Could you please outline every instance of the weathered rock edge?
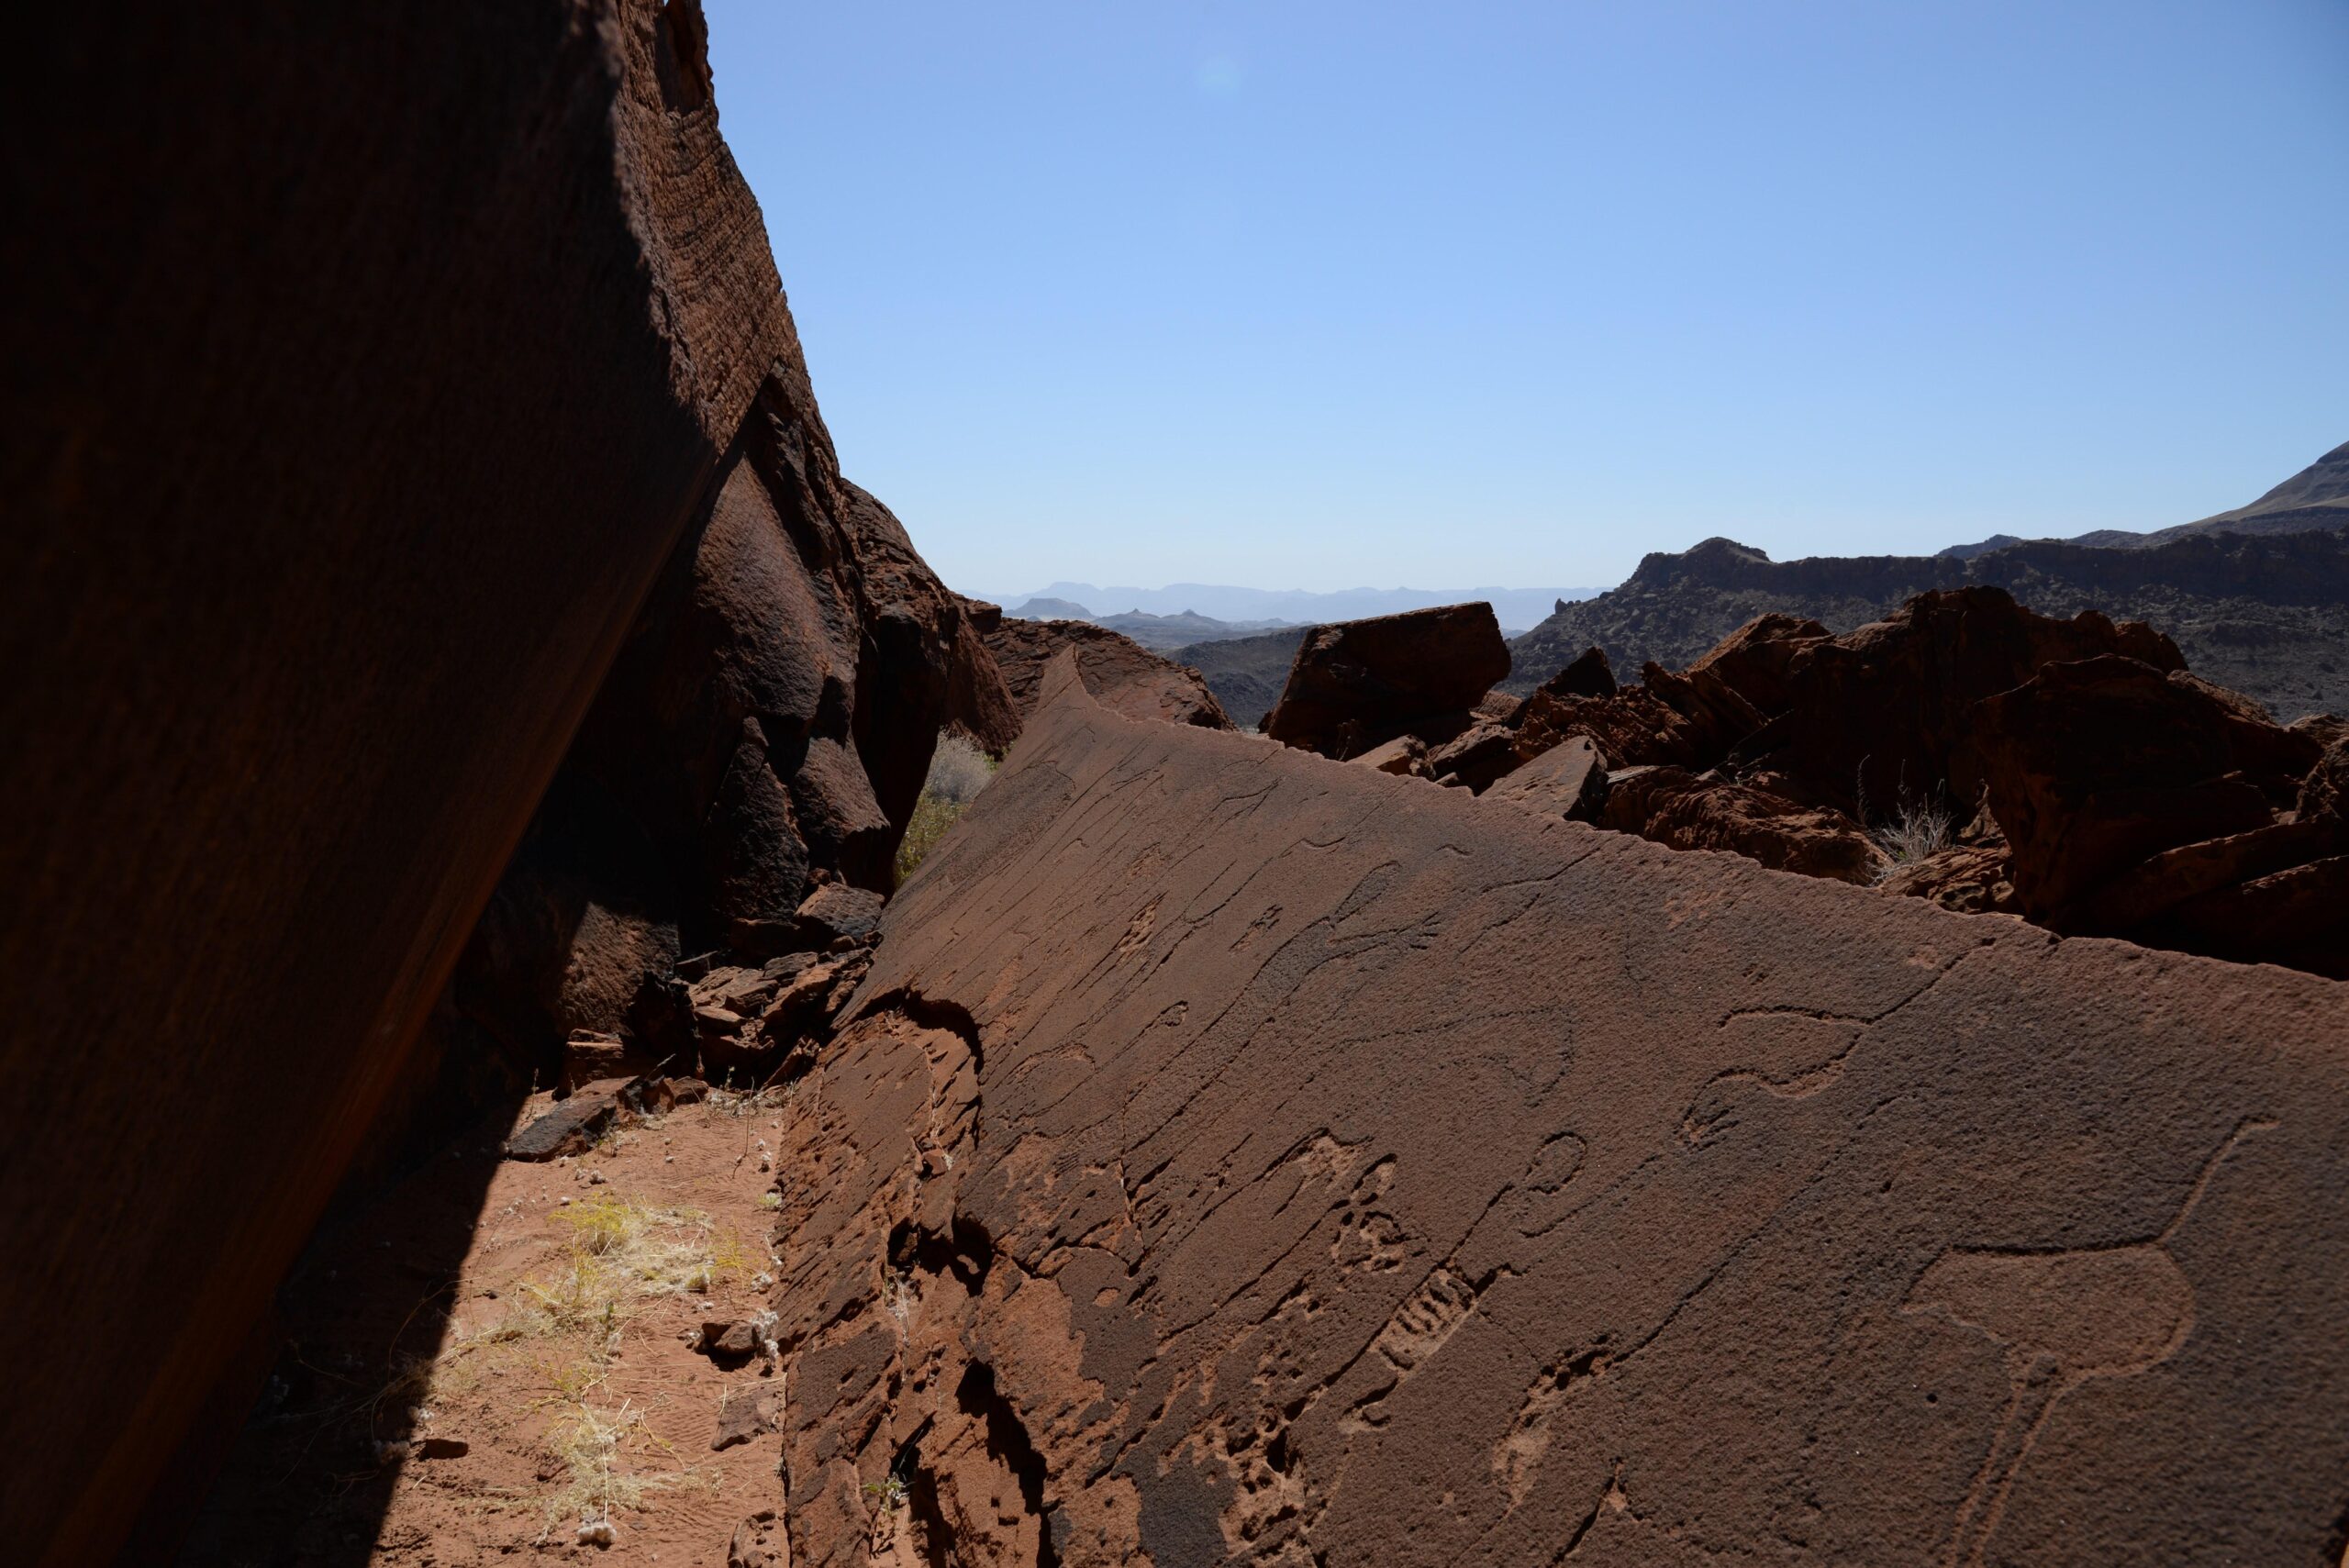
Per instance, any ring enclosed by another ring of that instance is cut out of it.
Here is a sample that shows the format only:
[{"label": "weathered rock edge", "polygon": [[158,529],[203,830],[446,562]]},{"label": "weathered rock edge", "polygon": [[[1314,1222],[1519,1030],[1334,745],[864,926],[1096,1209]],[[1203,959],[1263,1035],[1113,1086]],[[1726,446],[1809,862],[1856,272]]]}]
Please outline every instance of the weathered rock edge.
[{"label": "weathered rock edge", "polygon": [[783,1453],[795,1562],[854,1562],[867,1540],[918,1529],[1057,1562],[1595,1563],[2305,1562],[2339,1554],[2349,1435],[2349,986],[2299,974],[2055,936],[1998,917],[1965,917],[1709,852],[1682,852],[1238,738],[1117,718],[1063,679],[992,786],[898,896],[841,1049],[794,1104],[802,1167],[785,1163],[786,1262],[774,1296],[794,1391]]}]

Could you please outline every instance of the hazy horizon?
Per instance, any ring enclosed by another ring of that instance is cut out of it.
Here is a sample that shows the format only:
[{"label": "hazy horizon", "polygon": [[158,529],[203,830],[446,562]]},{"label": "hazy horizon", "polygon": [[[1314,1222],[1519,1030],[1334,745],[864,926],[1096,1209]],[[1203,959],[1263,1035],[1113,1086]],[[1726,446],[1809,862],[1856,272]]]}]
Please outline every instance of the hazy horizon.
[{"label": "hazy horizon", "polygon": [[2246,503],[2349,435],[2349,399],[2333,367],[2349,331],[2349,205],[2321,195],[2349,187],[2349,7],[2317,0],[2243,4],[1673,3],[1651,7],[1520,4],[1100,6],[1066,0],[974,10],[934,1],[805,11],[711,0],[711,48],[725,133],[761,204],[844,468],[896,510],[932,566],[954,584],[1218,582],[1326,591],[1360,583],[1613,585],[1645,554],[1724,533],[1774,555],[1927,553],[2001,532],[2031,537],[2168,527]]}]

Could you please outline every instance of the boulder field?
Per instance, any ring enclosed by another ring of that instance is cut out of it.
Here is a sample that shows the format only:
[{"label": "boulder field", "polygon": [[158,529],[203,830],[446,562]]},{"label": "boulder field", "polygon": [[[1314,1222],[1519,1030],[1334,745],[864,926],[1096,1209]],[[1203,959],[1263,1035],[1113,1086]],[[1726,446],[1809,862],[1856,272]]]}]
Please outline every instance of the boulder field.
[{"label": "boulder field", "polygon": [[784,1116],[776,1337],[790,1396],[779,1437],[790,1562],[1218,1563],[2331,1562],[2342,1551],[2349,1307],[2349,1015],[2335,983],[1982,919],[1631,836],[1236,737],[1121,718],[1090,698],[1064,663],[1000,776],[888,908],[876,959],[836,1042]]},{"label": "boulder field", "polygon": [[1455,687],[1448,712],[1394,695],[1388,673],[1490,667],[1492,633],[1421,611],[1415,638],[1353,636],[1374,623],[1319,629],[1305,640],[1266,729],[1308,750],[1688,849],[1729,850],[1773,867],[1924,897],[1965,913],[2012,913],[2071,934],[2124,935],[2143,944],[2349,976],[2349,825],[2342,806],[2349,765],[2341,719],[2313,715],[2282,727],[2256,701],[2193,676],[2173,641],[2149,626],[2086,611],[2063,620],[2037,614],[1993,586],[1920,594],[1889,617],[1835,638],[1817,622],[1775,612],[1753,618],[1679,673],[1648,662],[1636,683],[1620,684],[1603,650],[1589,648],[1520,701]]}]

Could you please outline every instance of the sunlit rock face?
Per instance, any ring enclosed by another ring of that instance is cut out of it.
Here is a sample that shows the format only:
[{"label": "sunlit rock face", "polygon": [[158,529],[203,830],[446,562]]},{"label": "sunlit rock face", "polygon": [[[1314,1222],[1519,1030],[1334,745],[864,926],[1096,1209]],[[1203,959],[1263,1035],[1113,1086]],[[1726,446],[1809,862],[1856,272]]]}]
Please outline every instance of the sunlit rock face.
[{"label": "sunlit rock face", "polygon": [[996,782],[896,900],[852,1020],[786,1120],[778,1334],[792,1395],[781,1444],[792,1562],[857,1562],[877,1542],[908,1561],[1207,1563],[1680,1562],[1737,1557],[1882,1563],[2310,1561],[2333,1549],[2348,1442],[2326,1391],[2348,1377],[2349,1014],[2333,982],[2051,934],[1601,829],[1244,739],[1117,717],[1083,695],[1066,668]]}]

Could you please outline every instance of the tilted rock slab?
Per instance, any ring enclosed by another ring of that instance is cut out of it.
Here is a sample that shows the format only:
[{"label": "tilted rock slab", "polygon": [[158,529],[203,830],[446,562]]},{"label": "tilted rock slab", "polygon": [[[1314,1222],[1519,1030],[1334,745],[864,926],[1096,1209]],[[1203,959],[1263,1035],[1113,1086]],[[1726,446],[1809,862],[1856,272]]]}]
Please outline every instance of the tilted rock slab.
[{"label": "tilted rock slab", "polygon": [[781,1459],[794,1563],[859,1562],[876,1544],[930,1561],[1308,1564],[2332,1562],[2349,1488],[2349,988],[2315,978],[2054,935],[1644,841],[1237,738],[1116,717],[1063,674],[996,782],[890,906],[875,968],[833,1053],[794,1098],[787,1132],[777,1331],[790,1383]]},{"label": "tilted rock slab", "polygon": [[[8,651],[0,711],[12,764],[0,778],[0,991],[9,1095],[0,1117],[0,1333],[17,1354],[0,1427],[0,1554],[11,1562],[107,1562],[157,1476],[188,1480],[170,1457],[342,1175],[656,577],[685,535],[794,333],[756,206],[720,139],[695,0],[573,0],[406,8],[263,3],[231,20],[142,0],[123,8],[50,7],[16,42],[44,68],[10,98],[18,141],[45,150],[11,165],[6,462],[0,464],[0,624]],[[206,1452],[260,1389],[257,1370],[212,1411]]]}]

